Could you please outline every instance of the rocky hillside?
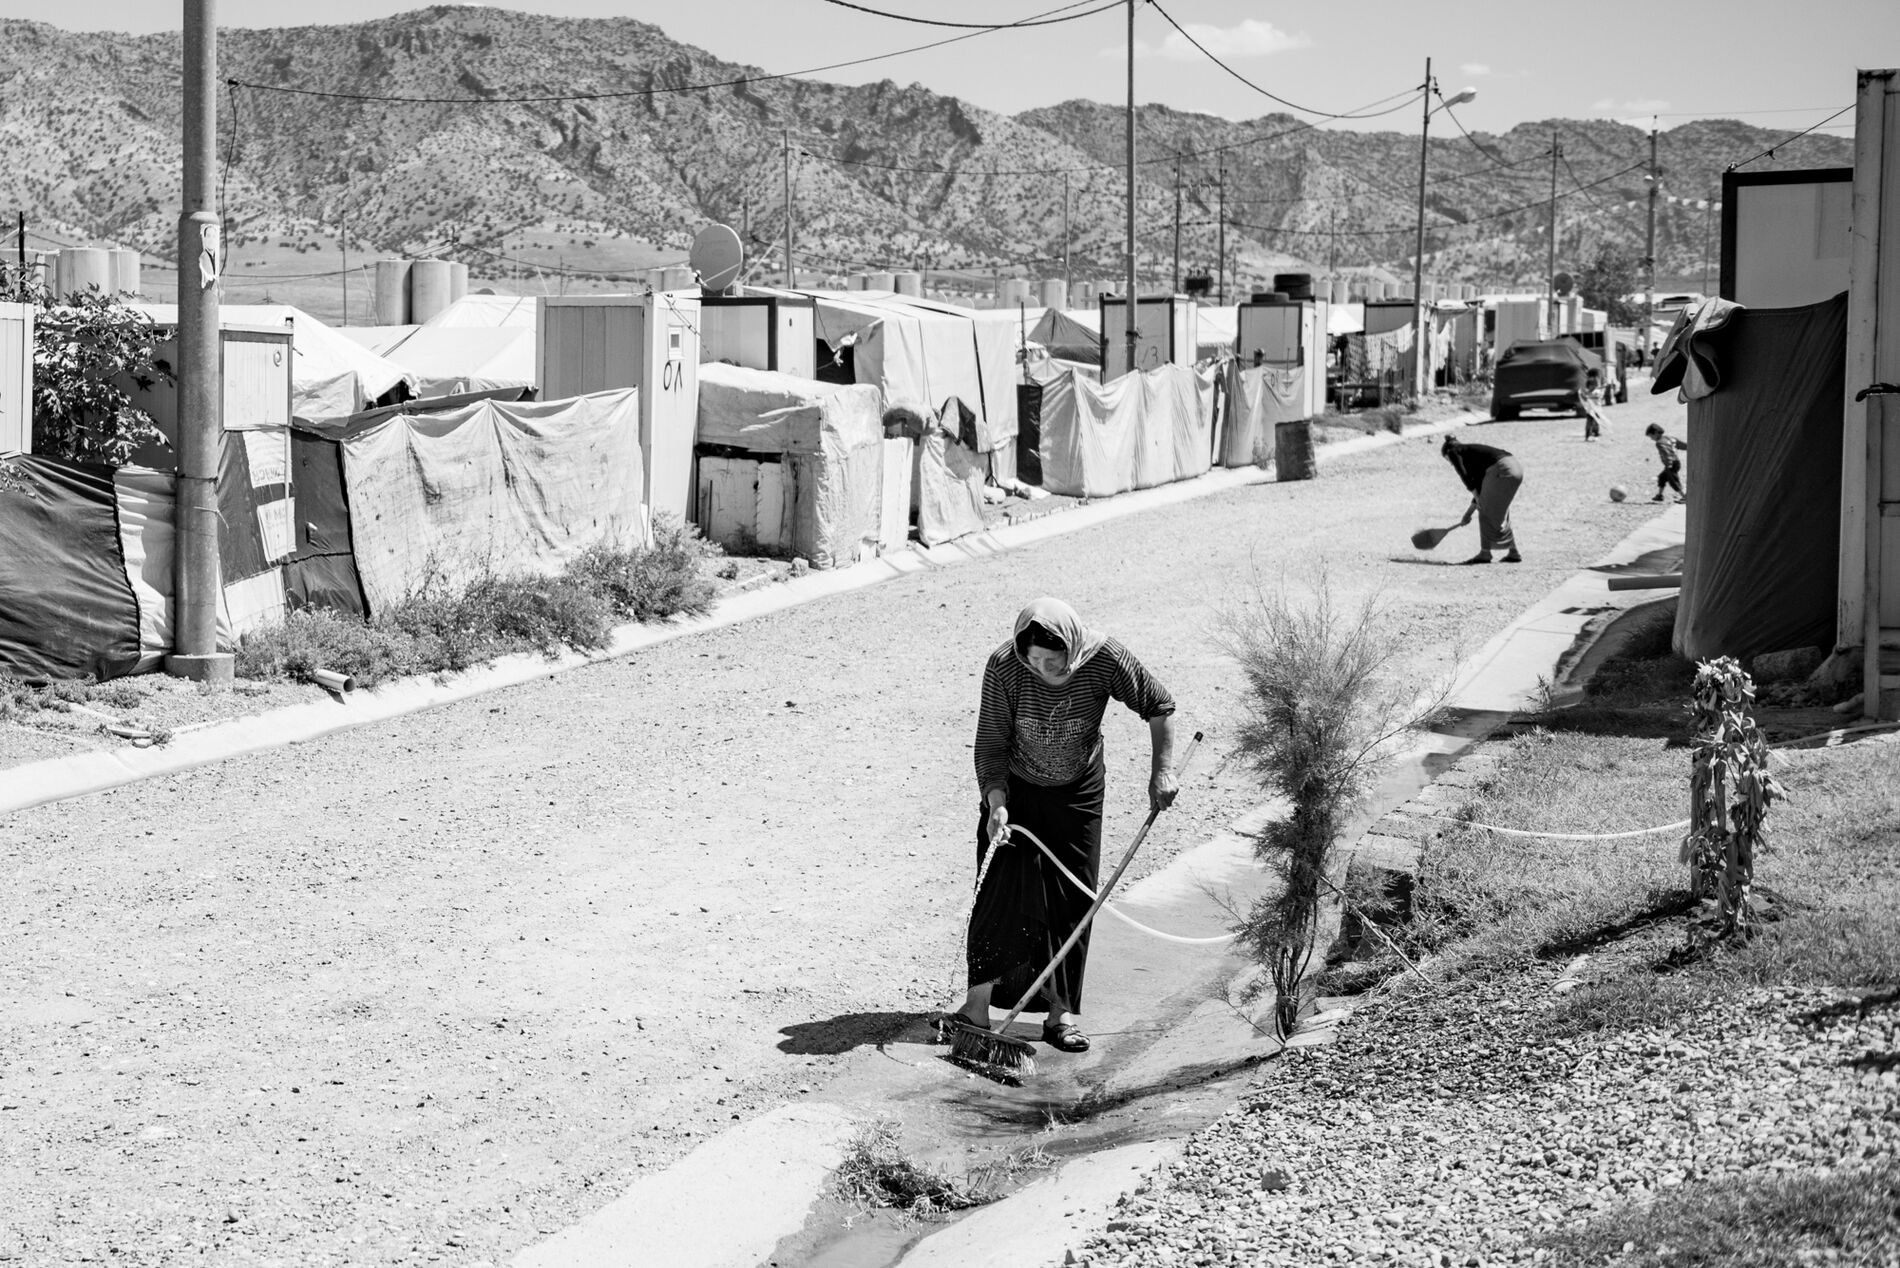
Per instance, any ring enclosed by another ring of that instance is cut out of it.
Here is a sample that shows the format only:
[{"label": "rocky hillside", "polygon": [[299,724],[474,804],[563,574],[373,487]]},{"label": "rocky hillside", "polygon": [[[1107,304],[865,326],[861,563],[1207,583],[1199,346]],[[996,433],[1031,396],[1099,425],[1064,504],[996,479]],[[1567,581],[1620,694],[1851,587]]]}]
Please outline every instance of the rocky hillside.
[{"label": "rocky hillside", "polygon": [[[1067,167],[1071,254],[1076,275],[1114,276],[1122,238],[1121,112],[1080,100],[1011,117],[892,81],[852,88],[799,79],[732,83],[762,72],[724,62],[638,21],[562,19],[474,7],[437,6],[366,24],[223,32],[220,73],[252,84],[434,100],[403,104],[241,88],[221,103],[224,196],[233,246],[312,252],[311,270],[335,266],[334,243],[343,232],[357,251],[447,252],[489,276],[507,273],[514,258],[578,269],[626,267],[635,245],[674,259],[708,219],[750,226],[759,259],[773,257],[782,221],[782,153],[791,138],[800,263],[841,273],[874,265],[1038,274],[1060,270]],[[1175,151],[1199,151],[1182,163],[1183,269],[1212,266],[1219,181],[1225,186],[1229,249],[1246,279],[1297,262],[1408,266],[1417,160],[1416,119],[1400,111],[1391,132],[1359,133],[1304,127],[1285,114],[1238,122],[1151,106],[1141,112],[1140,242],[1144,260],[1165,271],[1173,255]],[[50,238],[120,241],[168,257],[178,199],[180,38],[71,32],[36,22],[0,21],[0,208],[20,206]],[[1434,273],[1492,285],[1543,277],[1553,132],[1565,153],[1558,169],[1560,204],[1559,267],[1576,267],[1607,241],[1642,254],[1645,133],[1616,123],[1572,120],[1523,124],[1500,136],[1461,137],[1442,115],[1433,137],[1431,215],[1433,234]],[[1722,121],[1687,125],[1662,136],[1664,189],[1686,200],[1708,198],[1724,167],[1785,135]],[[1707,214],[1688,202],[1663,204],[1659,225],[1664,276],[1700,273]],[[1778,166],[1847,164],[1848,142],[1818,135],[1783,151]]]}]

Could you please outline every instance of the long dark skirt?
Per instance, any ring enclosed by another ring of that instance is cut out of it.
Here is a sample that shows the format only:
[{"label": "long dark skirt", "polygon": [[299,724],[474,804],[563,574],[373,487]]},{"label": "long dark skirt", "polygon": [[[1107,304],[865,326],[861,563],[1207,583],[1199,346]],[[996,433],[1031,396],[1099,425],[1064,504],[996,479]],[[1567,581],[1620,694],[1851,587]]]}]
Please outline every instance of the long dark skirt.
[{"label": "long dark skirt", "polygon": [[[997,980],[992,1002],[999,1008],[1011,1009],[1080,921],[1092,901],[1060,873],[1032,843],[1015,835],[992,864],[974,906],[966,942],[970,985]],[[1098,879],[1105,774],[1099,762],[1077,782],[1061,786],[1040,786],[1009,776],[1007,805],[1010,820],[1034,833],[1075,875],[1093,889]],[[1029,1010],[1048,1011],[1053,1002],[1051,992],[1071,1010],[1080,1010],[1089,939],[1085,931]],[[978,827],[978,868],[989,849],[987,813],[980,813]]]}]

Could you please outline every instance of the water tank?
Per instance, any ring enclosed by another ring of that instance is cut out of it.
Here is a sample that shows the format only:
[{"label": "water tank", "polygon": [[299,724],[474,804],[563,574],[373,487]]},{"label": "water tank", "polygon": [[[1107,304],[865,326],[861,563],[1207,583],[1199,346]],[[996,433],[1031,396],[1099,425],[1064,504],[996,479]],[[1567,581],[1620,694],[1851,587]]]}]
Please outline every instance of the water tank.
[{"label": "water tank", "polygon": [[1030,284],[1026,278],[1008,278],[1001,283],[997,298],[1000,306],[1010,308],[1028,304],[1030,295]]},{"label": "water tank", "polygon": [[141,255],[136,249],[116,248],[111,251],[111,290],[117,293],[136,295],[141,293]]},{"label": "water tank", "polygon": [[673,291],[691,289],[697,287],[697,275],[690,266],[670,266],[662,270],[662,290]]},{"label": "water tank", "polygon": [[408,288],[412,262],[407,260],[378,260],[375,267],[375,322],[379,325],[409,325]]},{"label": "water tank", "polygon": [[85,247],[64,249],[60,252],[59,265],[60,276],[57,289],[60,298],[87,291],[89,287],[95,286],[103,293],[112,293],[111,252],[104,248]]},{"label": "water tank", "polygon": [[864,289],[871,291],[892,291],[894,287],[894,276],[890,271],[870,272],[865,277]]},{"label": "water tank", "polygon": [[893,273],[893,289],[900,295],[915,297],[922,297],[922,273],[914,271],[899,271]]},{"label": "water tank", "polygon": [[436,259],[415,260],[410,273],[410,324],[424,324],[445,309],[450,301],[451,273],[451,261]]},{"label": "water tank", "polygon": [[1365,284],[1366,288],[1366,299],[1375,301],[1386,299],[1388,290],[1386,282],[1376,279],[1368,279]]},{"label": "water tank", "polygon": [[1062,309],[1068,307],[1068,287],[1066,281],[1059,279],[1043,279],[1038,286],[1037,302],[1041,307]]},{"label": "water tank", "polygon": [[466,264],[455,260],[451,263],[450,284],[450,299],[451,303],[464,297],[468,291],[469,270]]},{"label": "water tank", "polygon": [[1333,278],[1330,284],[1330,302],[1340,304],[1350,302],[1350,285],[1345,278]]}]

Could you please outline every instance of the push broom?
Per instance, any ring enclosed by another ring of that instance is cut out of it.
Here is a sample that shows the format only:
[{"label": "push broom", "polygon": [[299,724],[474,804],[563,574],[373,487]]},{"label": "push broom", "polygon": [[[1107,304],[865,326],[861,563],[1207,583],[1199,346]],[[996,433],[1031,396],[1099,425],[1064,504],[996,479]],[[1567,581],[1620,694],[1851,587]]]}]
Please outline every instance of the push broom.
[{"label": "push broom", "polygon": [[[1037,1072],[1033,1045],[1007,1033],[1088,929],[1156,822],[1162,807],[1153,805],[1134,839],[1106,883],[1101,886],[1089,908],[1050,961],[1030,985],[1011,1012],[995,1030],[988,1030],[960,1021],[953,1022],[952,1060],[1000,1082],[1019,1083]],[[1196,731],[1177,766],[1177,774],[1184,772],[1204,735]]]}]

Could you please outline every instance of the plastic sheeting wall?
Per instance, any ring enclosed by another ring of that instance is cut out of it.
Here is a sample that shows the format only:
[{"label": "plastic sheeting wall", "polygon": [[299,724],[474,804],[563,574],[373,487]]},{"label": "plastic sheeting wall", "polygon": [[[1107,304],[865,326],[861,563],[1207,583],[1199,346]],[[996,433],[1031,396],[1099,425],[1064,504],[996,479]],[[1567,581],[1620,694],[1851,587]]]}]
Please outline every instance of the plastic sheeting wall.
[{"label": "plastic sheeting wall", "polygon": [[1724,655],[1745,659],[1763,652],[1834,644],[1847,308],[1844,294],[1824,303],[1800,308],[1739,310],[1722,330],[1698,342],[1697,354],[1710,356],[1721,370],[1718,390],[1689,403],[1687,468],[1694,494],[1688,501],[1682,588],[1674,633],[1675,650],[1691,660]]},{"label": "plastic sheeting wall", "polygon": [[0,492],[0,644],[0,671],[20,677],[76,678],[90,675],[102,680],[131,672],[139,660],[138,606],[128,580],[119,541],[112,473],[108,468],[43,457],[21,456],[5,462],[6,485]]},{"label": "plastic sheeting wall", "polygon": [[1070,370],[1053,370],[1039,377],[1043,389],[1041,445],[1043,487],[1054,493],[1075,496],[1104,496],[1190,478],[1210,470],[1215,375],[1185,366],[1167,365],[1100,384]]}]

